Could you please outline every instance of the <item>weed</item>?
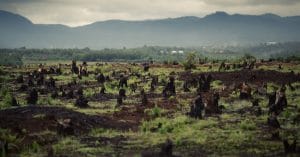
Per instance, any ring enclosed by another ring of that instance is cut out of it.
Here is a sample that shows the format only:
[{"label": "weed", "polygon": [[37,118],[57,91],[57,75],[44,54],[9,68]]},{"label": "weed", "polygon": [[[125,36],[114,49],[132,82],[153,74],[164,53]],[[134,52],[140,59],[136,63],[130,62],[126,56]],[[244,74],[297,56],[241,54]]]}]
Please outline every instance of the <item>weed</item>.
[{"label": "weed", "polygon": [[248,119],[241,121],[240,124],[240,128],[243,130],[255,130],[256,128],[256,126],[254,122]]}]

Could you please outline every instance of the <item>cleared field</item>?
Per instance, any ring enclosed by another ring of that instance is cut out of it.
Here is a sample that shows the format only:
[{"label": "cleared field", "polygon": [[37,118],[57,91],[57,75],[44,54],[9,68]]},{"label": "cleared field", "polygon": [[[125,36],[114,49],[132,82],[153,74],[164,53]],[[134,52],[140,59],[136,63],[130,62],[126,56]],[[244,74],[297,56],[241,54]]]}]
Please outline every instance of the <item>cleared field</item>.
[{"label": "cleared field", "polygon": [[[71,61],[57,62],[59,61],[45,62],[41,66],[36,62],[25,62],[25,65],[17,67],[1,67],[0,126],[0,141],[6,141],[9,155],[32,156],[151,156],[171,156],[164,152],[166,146],[172,146],[173,156],[270,156],[299,155],[299,145],[294,151],[288,151],[284,147],[283,141],[287,140],[291,144],[295,139],[297,144],[300,134],[300,74],[300,65],[295,63],[284,63],[276,62],[256,63],[253,69],[233,68],[219,71],[220,63],[196,65],[193,70],[185,70],[182,65],[149,64],[149,70],[145,69],[146,65],[134,63],[107,63],[89,62],[85,65],[78,62],[76,66],[80,64],[87,69],[84,73],[78,74],[72,73]],[[270,94],[285,86],[285,96],[287,100],[287,106],[276,116],[281,128],[274,128],[268,123],[268,119],[273,115],[269,113],[270,107],[268,103]],[[193,118],[189,112],[199,94],[205,106],[202,111],[202,118]],[[243,90],[243,82],[247,82],[247,87],[251,89],[248,98],[242,100],[239,95]],[[38,96],[37,101],[29,106],[28,100],[34,88]],[[200,85],[202,75],[206,78],[211,76],[207,89]],[[171,92],[166,88],[170,83],[175,87],[175,91]],[[219,96],[217,102],[210,103],[217,92]],[[120,89],[125,89],[125,96],[120,96]],[[280,133],[278,138],[274,138],[274,132]],[[41,73],[43,73],[43,81],[40,83]],[[127,86],[122,84],[125,77]],[[39,67],[46,72],[38,72]],[[13,98],[17,99],[16,103],[12,103]],[[258,101],[258,105],[254,105],[254,101]],[[104,75],[104,81],[99,75]],[[105,93],[101,90],[105,88]]]}]

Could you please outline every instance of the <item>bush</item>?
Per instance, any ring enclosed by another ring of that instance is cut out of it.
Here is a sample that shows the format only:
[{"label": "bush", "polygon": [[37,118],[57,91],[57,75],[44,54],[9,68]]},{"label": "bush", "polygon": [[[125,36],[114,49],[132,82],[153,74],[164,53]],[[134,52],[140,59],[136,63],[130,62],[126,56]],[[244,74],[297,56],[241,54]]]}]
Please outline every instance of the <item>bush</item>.
[{"label": "bush", "polygon": [[194,53],[188,53],[185,60],[182,64],[183,65],[185,70],[189,70],[194,69],[197,67],[195,66],[196,60],[196,54]]},{"label": "bush", "polygon": [[13,105],[14,105],[13,97],[11,93],[6,89],[1,89],[1,93],[0,93],[2,98],[3,98],[1,102],[0,103],[0,109],[2,109],[10,107]]}]

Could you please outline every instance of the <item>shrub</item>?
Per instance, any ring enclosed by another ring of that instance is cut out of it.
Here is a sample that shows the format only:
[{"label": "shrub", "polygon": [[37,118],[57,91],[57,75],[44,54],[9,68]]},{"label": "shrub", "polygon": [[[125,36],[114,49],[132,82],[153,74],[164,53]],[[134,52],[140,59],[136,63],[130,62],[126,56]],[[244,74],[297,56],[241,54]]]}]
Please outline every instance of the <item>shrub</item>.
[{"label": "shrub", "polygon": [[3,99],[0,103],[0,109],[2,109],[10,107],[13,105],[13,98],[12,94],[8,92],[5,92],[3,93],[4,95]]},{"label": "shrub", "polygon": [[196,60],[196,54],[194,53],[188,53],[185,60],[182,64],[183,65],[185,70],[189,70],[194,69],[197,67],[195,66]]}]

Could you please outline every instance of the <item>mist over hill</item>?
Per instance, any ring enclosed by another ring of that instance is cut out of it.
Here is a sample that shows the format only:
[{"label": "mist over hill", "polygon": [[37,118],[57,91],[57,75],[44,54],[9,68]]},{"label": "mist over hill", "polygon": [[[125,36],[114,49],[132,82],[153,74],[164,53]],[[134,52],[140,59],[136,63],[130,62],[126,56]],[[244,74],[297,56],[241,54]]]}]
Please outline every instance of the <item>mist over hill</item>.
[{"label": "mist over hill", "polygon": [[133,21],[113,20],[97,22],[87,25],[76,27],[70,27],[62,25],[52,24],[47,25],[43,24],[34,24],[29,20],[23,16],[4,11],[0,11],[0,48],[16,48],[24,46],[28,48],[81,48],[88,47],[94,49],[112,48],[133,47],[137,47],[145,45],[170,46],[195,47],[205,45],[245,45],[262,43],[271,41],[274,42],[300,41],[300,16],[282,17],[273,14],[253,15],[244,15],[236,14],[230,15],[224,12],[217,12],[206,16],[202,18],[191,16],[155,20]]}]

